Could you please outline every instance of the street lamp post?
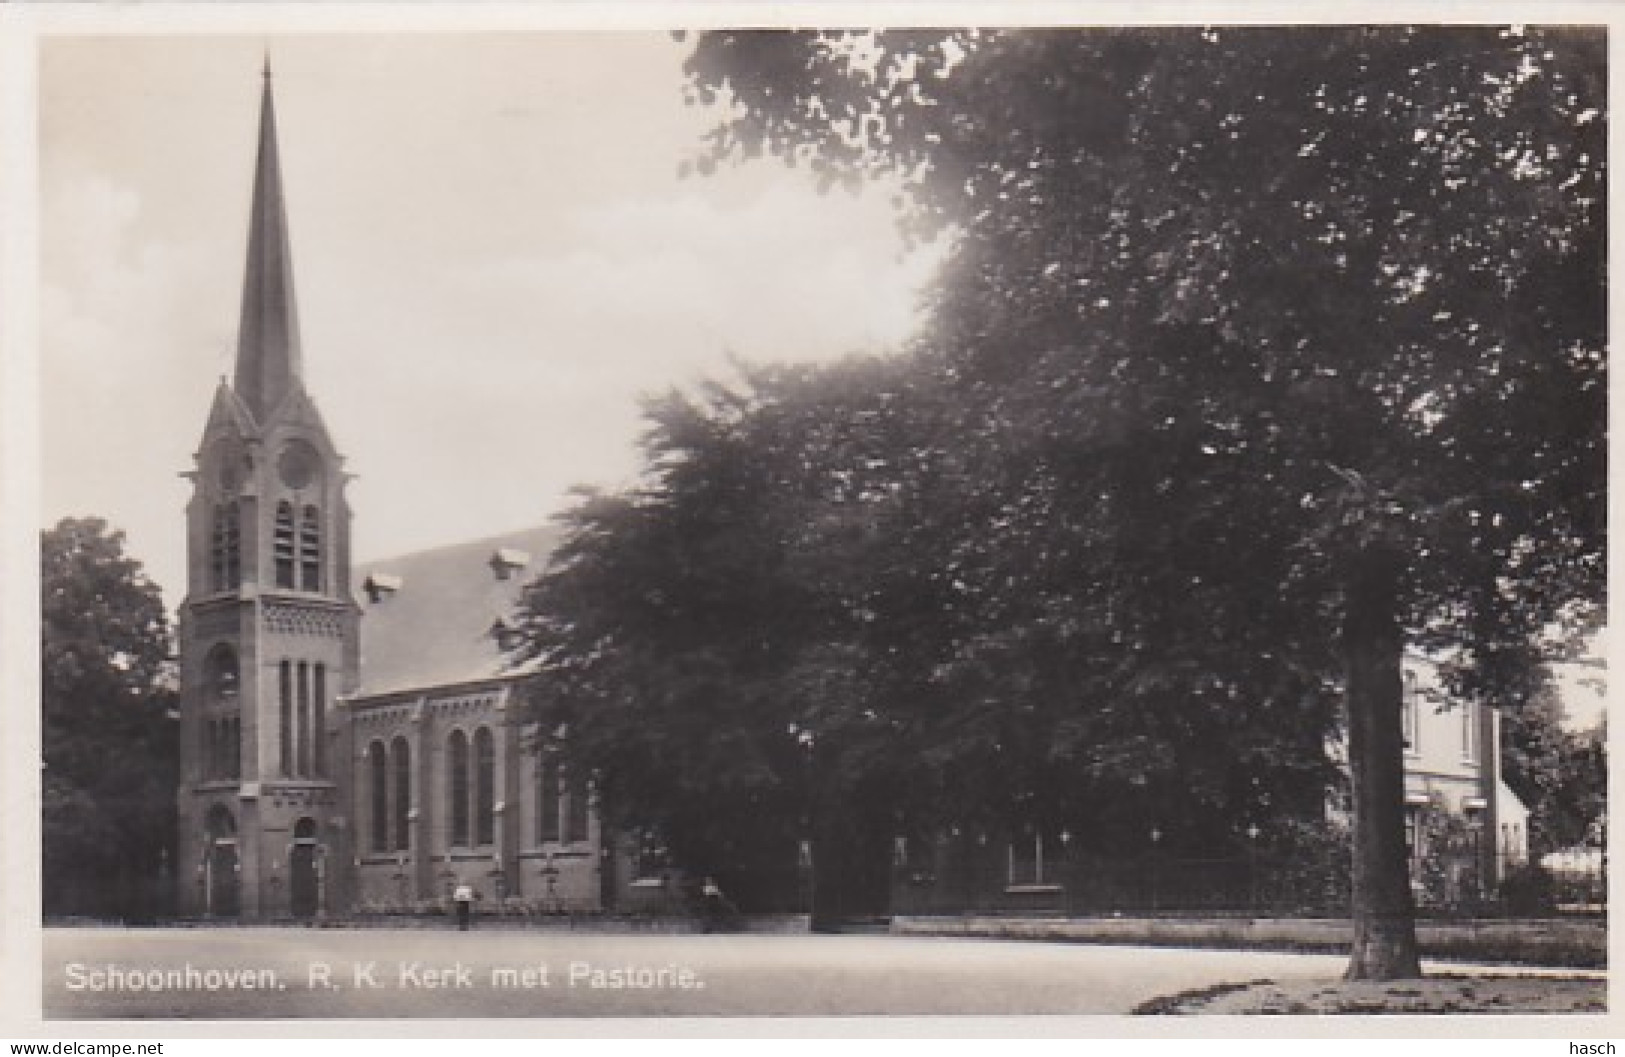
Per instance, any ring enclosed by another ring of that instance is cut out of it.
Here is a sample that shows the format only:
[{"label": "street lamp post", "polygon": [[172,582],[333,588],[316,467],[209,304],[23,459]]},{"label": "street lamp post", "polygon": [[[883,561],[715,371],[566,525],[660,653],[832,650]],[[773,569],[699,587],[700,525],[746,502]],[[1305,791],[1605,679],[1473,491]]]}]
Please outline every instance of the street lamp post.
[{"label": "street lamp post", "polygon": [[799,865],[805,870],[806,886],[806,900],[809,932],[821,931],[824,923],[820,919],[817,884],[817,852],[815,844],[816,816],[817,818],[814,759],[816,737],[813,732],[792,722],[786,731],[794,739],[801,752],[802,768],[803,836],[798,849]]},{"label": "street lamp post", "polygon": [[1062,862],[1059,872],[1059,876],[1062,887],[1063,912],[1069,917],[1073,915],[1073,890],[1072,880],[1074,873],[1072,866],[1070,854],[1070,844],[1072,837],[1069,829],[1063,828],[1058,835],[1062,848],[1061,856]]},{"label": "street lamp post", "polygon": [[1149,834],[1152,846],[1151,875],[1151,908],[1154,915],[1159,909],[1158,882],[1158,873],[1160,865],[1159,847],[1162,834],[1159,828],[1153,826]]},{"label": "street lamp post", "polygon": [[1250,823],[1247,829],[1249,860],[1249,911],[1256,916],[1257,910],[1257,841],[1260,831],[1256,823]]}]

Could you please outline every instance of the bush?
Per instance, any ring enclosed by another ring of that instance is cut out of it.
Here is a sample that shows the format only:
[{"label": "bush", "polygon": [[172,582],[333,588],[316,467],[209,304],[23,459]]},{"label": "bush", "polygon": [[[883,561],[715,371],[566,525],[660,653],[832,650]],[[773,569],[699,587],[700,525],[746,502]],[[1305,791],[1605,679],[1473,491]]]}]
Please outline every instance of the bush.
[{"label": "bush", "polygon": [[1449,811],[1436,796],[1421,818],[1423,851],[1417,877],[1416,896],[1419,910],[1450,914],[1476,914],[1482,910],[1485,898],[1479,840],[1481,836],[1465,818]]},{"label": "bush", "polygon": [[1269,854],[1277,863],[1270,901],[1278,912],[1342,915],[1348,912],[1351,889],[1351,835],[1345,826],[1332,821],[1289,821],[1277,828],[1270,843]]},{"label": "bush", "polygon": [[1550,872],[1538,863],[1527,863],[1511,868],[1502,880],[1499,893],[1504,910],[1513,916],[1542,916],[1554,913],[1556,908],[1556,889],[1555,880]]}]

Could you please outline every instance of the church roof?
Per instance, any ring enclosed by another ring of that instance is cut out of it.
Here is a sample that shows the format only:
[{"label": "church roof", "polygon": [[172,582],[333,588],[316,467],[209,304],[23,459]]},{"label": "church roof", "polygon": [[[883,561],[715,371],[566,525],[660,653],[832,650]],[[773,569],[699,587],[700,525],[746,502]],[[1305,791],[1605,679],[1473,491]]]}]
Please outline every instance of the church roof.
[{"label": "church roof", "polygon": [[233,387],[261,426],[300,381],[301,358],[288,227],[280,168],[270,70],[264,74],[258,147],[250,221],[238,347]]},{"label": "church roof", "polygon": [[504,620],[510,617],[523,588],[545,568],[548,556],[559,542],[562,531],[551,524],[494,537],[419,552],[355,567],[355,589],[362,606],[359,696],[373,696],[433,688],[515,674],[497,640]]}]

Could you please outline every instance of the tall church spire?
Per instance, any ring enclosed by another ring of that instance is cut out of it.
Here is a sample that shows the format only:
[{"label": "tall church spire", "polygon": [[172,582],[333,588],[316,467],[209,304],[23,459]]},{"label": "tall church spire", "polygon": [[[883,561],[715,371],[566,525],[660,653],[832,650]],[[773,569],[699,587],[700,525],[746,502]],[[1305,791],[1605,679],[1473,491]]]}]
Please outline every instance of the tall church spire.
[{"label": "tall church spire", "polygon": [[247,259],[234,384],[235,391],[262,425],[300,378],[301,362],[291,258],[278,153],[270,65],[267,57],[264,72],[259,143],[249,230]]}]

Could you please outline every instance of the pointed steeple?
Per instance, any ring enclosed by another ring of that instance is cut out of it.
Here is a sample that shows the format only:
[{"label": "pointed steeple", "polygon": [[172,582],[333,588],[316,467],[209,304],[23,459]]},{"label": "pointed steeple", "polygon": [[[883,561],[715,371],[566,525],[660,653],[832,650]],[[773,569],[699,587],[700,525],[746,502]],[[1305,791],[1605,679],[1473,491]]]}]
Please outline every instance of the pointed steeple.
[{"label": "pointed steeple", "polygon": [[260,132],[248,240],[248,247],[234,389],[261,425],[297,383],[302,371],[290,248],[279,163],[270,67],[267,55],[260,118]]}]

